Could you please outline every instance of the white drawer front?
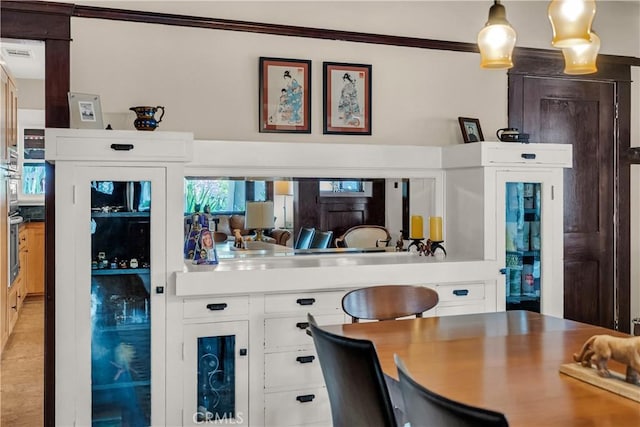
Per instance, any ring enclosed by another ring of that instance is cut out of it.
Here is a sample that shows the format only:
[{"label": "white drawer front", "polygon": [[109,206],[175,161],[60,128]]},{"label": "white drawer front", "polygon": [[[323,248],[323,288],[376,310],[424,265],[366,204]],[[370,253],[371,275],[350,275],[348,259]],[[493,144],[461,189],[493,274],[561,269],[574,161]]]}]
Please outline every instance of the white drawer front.
[{"label": "white drawer front", "polygon": [[571,155],[570,151],[565,150],[547,149],[537,146],[533,149],[524,144],[510,145],[506,143],[499,148],[491,148],[487,149],[487,160],[489,164],[511,164],[554,165],[562,165],[571,166]]},{"label": "white drawer front", "polygon": [[319,361],[314,350],[307,351],[292,351],[286,352],[265,354],[265,388],[280,387],[292,387],[299,386],[303,387],[316,386],[324,386],[324,381]]},{"label": "white drawer front", "polygon": [[326,423],[327,427],[331,425],[331,413],[330,404],[327,392],[325,388],[313,388],[300,391],[276,393],[265,393],[265,426],[279,427],[310,424],[315,423]]},{"label": "white drawer front", "polygon": [[346,291],[339,291],[337,292],[319,292],[291,294],[274,294],[265,296],[265,313],[294,312],[310,312],[314,313],[322,311],[341,311],[341,300]]},{"label": "white drawer front", "polygon": [[111,138],[92,137],[89,145],[85,138],[69,137],[60,137],[56,140],[54,157],[58,160],[89,160],[112,161],[132,160],[157,161],[184,161],[190,158],[189,146],[186,140],[148,140],[141,140],[135,137]]},{"label": "white drawer front", "polygon": [[485,295],[485,287],[484,283],[470,283],[468,284],[442,285],[436,286],[440,302],[455,301],[462,302],[472,300],[484,299]]},{"label": "white drawer front", "polygon": [[184,319],[195,318],[209,318],[213,319],[221,317],[237,315],[243,315],[248,314],[249,299],[245,296],[241,297],[222,297],[212,298],[184,299]]},{"label": "white drawer front", "polygon": [[[306,346],[313,346],[313,340],[306,332],[308,323],[306,315],[301,315],[296,317],[280,318],[265,319],[265,348],[295,347]],[[329,315],[313,315],[319,325],[339,324],[343,324],[345,320],[345,314],[333,314]]]},{"label": "white drawer front", "polygon": [[476,303],[458,305],[442,306],[438,305],[436,307],[435,316],[461,315],[468,314],[481,313],[486,312],[484,302],[474,302]]}]

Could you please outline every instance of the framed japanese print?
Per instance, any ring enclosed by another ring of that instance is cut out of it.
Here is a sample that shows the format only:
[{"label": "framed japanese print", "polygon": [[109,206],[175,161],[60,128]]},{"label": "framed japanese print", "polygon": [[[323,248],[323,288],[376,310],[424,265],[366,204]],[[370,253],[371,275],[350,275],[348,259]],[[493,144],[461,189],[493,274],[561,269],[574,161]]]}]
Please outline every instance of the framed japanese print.
[{"label": "framed japanese print", "polygon": [[311,133],[311,60],[303,60],[260,57],[259,70],[260,74],[259,85],[259,132],[287,133]]},{"label": "framed japanese print", "polygon": [[324,114],[323,121],[324,125],[323,134],[330,134],[371,135],[371,65],[336,63],[324,62],[323,67],[323,80],[324,84],[323,105]]}]

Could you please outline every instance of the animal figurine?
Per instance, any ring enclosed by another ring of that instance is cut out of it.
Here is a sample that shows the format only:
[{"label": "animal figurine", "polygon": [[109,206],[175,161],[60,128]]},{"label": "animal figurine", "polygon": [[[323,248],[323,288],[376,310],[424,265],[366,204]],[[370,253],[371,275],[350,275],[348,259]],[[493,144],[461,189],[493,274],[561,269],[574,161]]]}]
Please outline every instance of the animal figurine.
[{"label": "animal figurine", "polygon": [[243,240],[240,229],[235,229],[233,230],[234,236],[234,247],[237,248],[243,248],[244,243]]},{"label": "animal figurine", "polygon": [[400,234],[398,240],[396,241],[395,250],[400,252],[403,251],[404,247],[404,243],[402,231],[401,229]]},{"label": "animal figurine", "polygon": [[640,384],[640,336],[634,337],[616,337],[608,335],[594,335],[587,340],[582,347],[580,353],[573,355],[574,360],[589,368],[593,362],[595,365],[599,376],[604,377],[610,377],[611,374],[607,367],[607,362],[611,359],[627,366],[625,381],[632,384]]}]

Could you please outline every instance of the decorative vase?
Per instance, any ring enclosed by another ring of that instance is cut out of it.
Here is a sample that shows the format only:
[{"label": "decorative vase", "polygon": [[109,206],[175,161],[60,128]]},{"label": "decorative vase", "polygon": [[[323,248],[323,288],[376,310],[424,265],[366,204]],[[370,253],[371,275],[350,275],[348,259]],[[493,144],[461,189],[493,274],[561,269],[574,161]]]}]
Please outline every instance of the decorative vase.
[{"label": "decorative vase", "polygon": [[[139,106],[135,107],[131,107],[130,110],[135,112],[137,116],[134,122],[134,127],[138,130],[151,131],[155,130],[155,129],[162,120],[165,111],[163,106],[151,107],[153,106]],[[159,118],[156,120],[155,115],[158,110],[162,110]]]}]

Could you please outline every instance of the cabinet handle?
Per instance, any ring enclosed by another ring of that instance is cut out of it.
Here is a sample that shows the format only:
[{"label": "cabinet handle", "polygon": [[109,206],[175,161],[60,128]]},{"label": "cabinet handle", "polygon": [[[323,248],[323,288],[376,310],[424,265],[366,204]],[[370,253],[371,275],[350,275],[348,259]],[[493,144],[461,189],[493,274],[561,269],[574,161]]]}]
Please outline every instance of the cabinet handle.
[{"label": "cabinet handle", "polygon": [[302,330],[307,329],[309,327],[309,323],[307,322],[298,322],[297,324],[296,322],[296,327]]},{"label": "cabinet handle", "polygon": [[505,268],[501,268],[499,271],[500,274],[505,275],[506,275],[507,271],[507,269]]},{"label": "cabinet handle", "polygon": [[115,144],[111,144],[110,148],[116,151],[129,151],[135,148],[133,144],[119,144],[113,143]]},{"label": "cabinet handle", "polygon": [[156,289],[156,293],[159,294],[163,294],[164,292],[164,286],[157,286]]},{"label": "cabinet handle", "polygon": [[313,361],[315,358],[315,356],[311,355],[309,356],[300,356],[296,358],[296,361],[302,364],[309,363],[313,362]]},{"label": "cabinet handle", "polygon": [[453,293],[454,295],[459,296],[464,296],[468,295],[469,292],[468,289],[461,289],[459,290],[454,290]]},{"label": "cabinet handle", "polygon": [[536,154],[532,153],[522,153],[521,156],[523,159],[532,160],[536,158]]},{"label": "cabinet handle", "polygon": [[212,311],[220,311],[226,309],[228,305],[226,304],[228,303],[213,303],[211,304],[207,304],[207,308]]},{"label": "cabinet handle", "polygon": [[315,399],[315,395],[313,394],[310,394],[306,395],[300,395],[296,397],[296,400],[302,403],[310,402],[314,400]]},{"label": "cabinet handle", "polygon": [[302,306],[307,306],[312,305],[316,302],[315,298],[301,298],[296,300],[297,304],[301,305]]}]

